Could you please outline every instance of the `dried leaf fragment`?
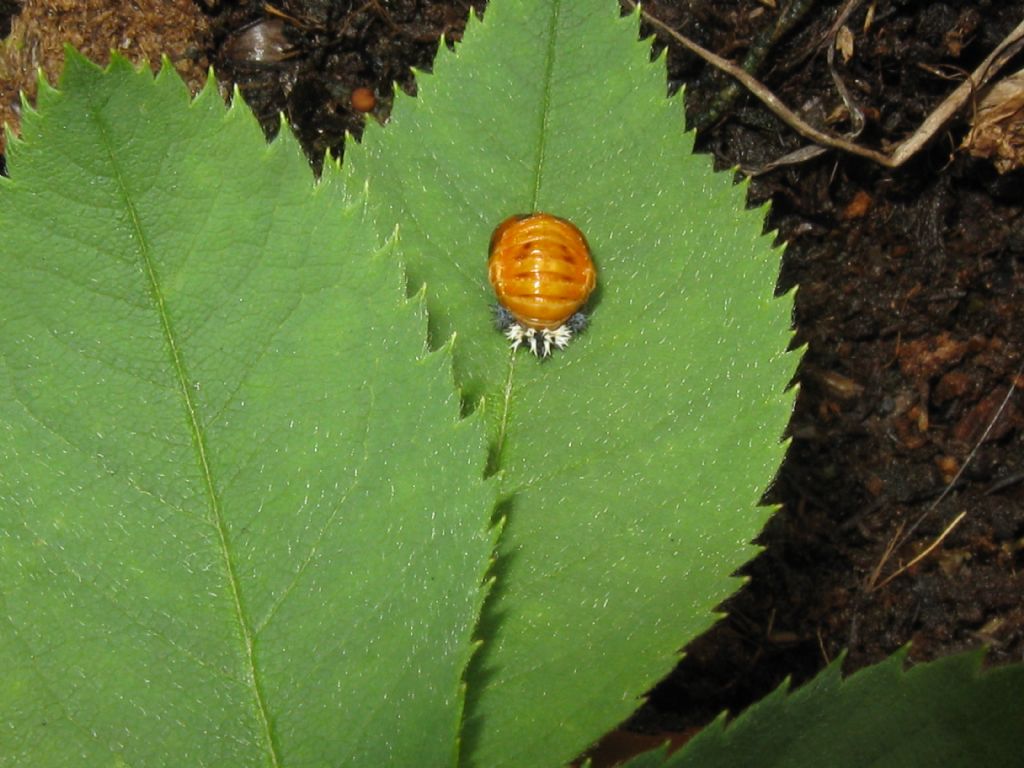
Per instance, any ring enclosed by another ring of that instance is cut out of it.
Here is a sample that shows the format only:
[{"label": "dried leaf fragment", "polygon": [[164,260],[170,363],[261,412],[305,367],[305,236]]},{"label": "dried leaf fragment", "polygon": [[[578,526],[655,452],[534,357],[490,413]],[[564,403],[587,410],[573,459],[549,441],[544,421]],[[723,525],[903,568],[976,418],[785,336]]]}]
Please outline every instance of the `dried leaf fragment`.
[{"label": "dried leaf fragment", "polygon": [[848,26],[844,25],[838,30],[836,37],[836,49],[841,53],[844,63],[848,63],[854,54],[854,37],[852,32]]},{"label": "dried leaf fragment", "polygon": [[1005,173],[1024,165],[1024,69],[999,81],[984,91],[974,116],[971,129],[961,146],[972,156],[991,160],[999,173]]}]

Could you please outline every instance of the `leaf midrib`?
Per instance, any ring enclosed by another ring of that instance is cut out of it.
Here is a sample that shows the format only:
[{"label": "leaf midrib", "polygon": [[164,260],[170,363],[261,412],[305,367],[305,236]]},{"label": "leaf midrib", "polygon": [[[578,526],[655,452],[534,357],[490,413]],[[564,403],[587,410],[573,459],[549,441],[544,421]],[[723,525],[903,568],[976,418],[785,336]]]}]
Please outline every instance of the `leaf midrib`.
[{"label": "leaf midrib", "polygon": [[[544,68],[542,102],[538,129],[539,133],[536,152],[534,181],[530,207],[530,212],[537,212],[543,175],[546,151],[546,139],[551,108],[551,86],[555,57],[557,51],[556,38],[556,29],[559,21],[561,4],[560,0],[554,0],[551,5],[548,29],[548,41]],[[505,385],[501,397],[501,409],[498,434],[495,443],[493,467],[495,472],[502,467],[504,451],[510,417],[515,384],[514,375],[518,349],[513,349],[509,355],[509,367]],[[499,483],[499,495],[503,493],[507,477],[503,475]]]},{"label": "leaf midrib", "polygon": [[281,765],[263,692],[256,673],[253,637],[245,618],[236,568],[231,557],[227,532],[220,501],[217,495],[207,452],[205,436],[201,427],[196,404],[191,396],[192,388],[171,324],[156,268],[152,258],[147,237],[114,150],[115,143],[111,138],[106,124],[95,109],[89,111],[98,132],[112,172],[114,182],[129,216],[138,252],[171,359],[171,363],[186,408],[188,424],[209,502],[210,516],[216,531],[242,641],[244,662],[271,765],[277,768]]}]

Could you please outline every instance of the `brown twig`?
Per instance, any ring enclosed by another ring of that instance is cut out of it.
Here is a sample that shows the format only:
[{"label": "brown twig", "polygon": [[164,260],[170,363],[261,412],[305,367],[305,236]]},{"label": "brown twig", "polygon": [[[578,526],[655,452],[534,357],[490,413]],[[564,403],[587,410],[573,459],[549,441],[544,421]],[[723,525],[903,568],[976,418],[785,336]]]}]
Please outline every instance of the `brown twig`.
[{"label": "brown twig", "polygon": [[826,56],[829,69],[834,85],[849,113],[852,127],[844,139],[851,140],[859,137],[866,125],[864,113],[841,77],[835,63],[836,42],[840,31],[845,25],[849,17],[859,5],[862,0],[849,0],[845,6],[838,15],[830,30]]},{"label": "brown twig", "polygon": [[[898,168],[924,147],[967,102],[973,92],[989,81],[1024,45],[1024,20],[1020,23],[958,87],[928,116],[914,133],[895,147],[890,154],[856,144],[838,135],[815,128],[791,110],[765,86],[740,67],[706,49],[641,9],[640,13],[646,21],[669,36],[685,48],[740,82],[774,114],[798,134],[823,147],[839,150],[868,159],[890,168]],[[823,151],[814,147],[797,151],[802,161]],[[638,5],[632,0],[623,0],[634,11]],[[772,167],[781,163],[777,160]]]},{"label": "brown twig", "polygon": [[307,25],[301,20],[296,17],[291,15],[268,2],[263,2],[263,12],[270,16],[274,16],[290,23],[297,28],[304,29]]}]

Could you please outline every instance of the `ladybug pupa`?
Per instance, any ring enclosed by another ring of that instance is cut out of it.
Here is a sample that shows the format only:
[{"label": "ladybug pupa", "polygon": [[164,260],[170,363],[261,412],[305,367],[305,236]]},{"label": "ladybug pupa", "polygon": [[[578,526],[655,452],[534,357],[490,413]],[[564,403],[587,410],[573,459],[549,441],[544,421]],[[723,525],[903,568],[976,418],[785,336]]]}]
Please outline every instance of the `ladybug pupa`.
[{"label": "ladybug pupa", "polygon": [[546,358],[554,348],[564,349],[573,337],[586,327],[588,320],[581,310],[596,286],[596,271],[587,241],[581,231],[568,220],[545,213],[514,215],[506,219],[495,229],[490,241],[488,275],[497,297],[496,322],[515,349],[525,344],[535,356]]}]

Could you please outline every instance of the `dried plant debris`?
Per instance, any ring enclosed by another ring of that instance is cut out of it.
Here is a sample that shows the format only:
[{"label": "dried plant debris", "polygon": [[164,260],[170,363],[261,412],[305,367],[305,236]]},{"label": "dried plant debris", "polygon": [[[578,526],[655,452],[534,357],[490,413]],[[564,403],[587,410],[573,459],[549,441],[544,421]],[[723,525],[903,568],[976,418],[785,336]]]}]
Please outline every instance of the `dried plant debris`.
[{"label": "dried plant debris", "polygon": [[998,82],[984,91],[973,118],[971,129],[964,141],[963,147],[973,156],[990,159],[1000,174],[1020,168],[1024,162],[1024,69]]},{"label": "dried plant debris", "polygon": [[[63,67],[65,43],[72,45],[93,61],[106,64],[113,49],[137,63],[147,61],[155,69],[159,67],[162,55],[166,54],[195,93],[205,80],[209,64],[203,52],[207,46],[208,30],[206,18],[191,0],[137,0],[130,4],[115,3],[110,0],[26,0],[19,15],[13,19],[10,34],[0,49],[0,121],[6,122],[16,131],[19,123],[20,91],[34,101],[39,68],[52,83],[56,81]],[[4,141],[0,135],[0,152]]]}]

